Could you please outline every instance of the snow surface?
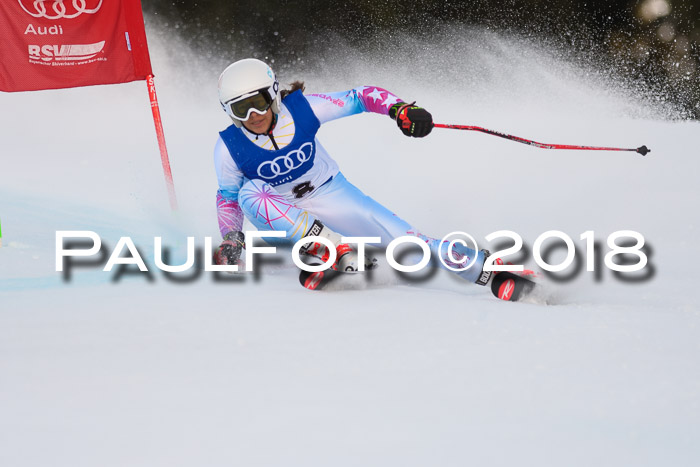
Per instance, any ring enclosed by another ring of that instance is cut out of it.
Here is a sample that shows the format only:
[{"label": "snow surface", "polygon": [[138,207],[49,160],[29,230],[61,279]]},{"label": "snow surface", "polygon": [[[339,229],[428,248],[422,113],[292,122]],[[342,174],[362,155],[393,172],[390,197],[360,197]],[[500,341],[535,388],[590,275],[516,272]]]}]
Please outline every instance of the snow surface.
[{"label": "snow surface", "polygon": [[[381,268],[372,284],[317,294],[300,288],[291,261],[266,266],[260,276],[226,276],[219,282],[208,272],[178,284],[153,268],[153,237],[159,236],[182,258],[186,236],[218,238],[214,200],[216,184],[211,155],[217,132],[228,124],[215,99],[218,68],[185,53],[182,45],[162,31],[151,38],[152,57],[180,209],[170,212],[144,83],[1,95],[0,132],[4,147],[0,161],[0,217],[3,237],[0,252],[0,466],[398,466],[531,465],[688,466],[700,464],[700,312],[697,295],[699,163],[700,123],[670,121],[668,107],[647,100],[581,65],[566,64],[556,52],[489,33],[422,44],[403,42],[406,53],[346,50],[322,72],[299,71],[281,80],[305,79],[309,93],[376,84],[427,107],[438,122],[474,124],[549,143],[636,147],[645,143],[654,151],[645,158],[633,153],[542,150],[477,133],[438,129],[422,141],[405,138],[386,117],[364,114],[323,126],[319,137],[349,179],[430,236],[463,229],[479,239],[501,228],[519,232],[530,246],[538,235],[554,228],[570,235],[584,253],[579,234],[592,229],[604,248],[609,233],[629,229],[643,233],[651,250],[647,281],[624,283],[604,268],[555,285],[555,305],[515,304],[496,300],[489,291],[442,273],[412,284]],[[121,236],[131,236],[153,270],[151,275],[105,273],[96,265],[74,268],[70,281],[54,270],[56,230],[93,230],[111,250]]]}]

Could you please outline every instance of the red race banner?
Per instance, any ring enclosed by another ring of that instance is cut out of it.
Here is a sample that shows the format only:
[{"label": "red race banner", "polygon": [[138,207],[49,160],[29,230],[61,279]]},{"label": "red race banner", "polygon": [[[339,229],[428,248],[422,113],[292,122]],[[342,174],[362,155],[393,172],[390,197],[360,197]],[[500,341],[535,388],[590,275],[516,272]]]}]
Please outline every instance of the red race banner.
[{"label": "red race banner", "polygon": [[140,0],[0,0],[0,90],[8,92],[64,88],[145,80],[152,73],[145,32]]}]

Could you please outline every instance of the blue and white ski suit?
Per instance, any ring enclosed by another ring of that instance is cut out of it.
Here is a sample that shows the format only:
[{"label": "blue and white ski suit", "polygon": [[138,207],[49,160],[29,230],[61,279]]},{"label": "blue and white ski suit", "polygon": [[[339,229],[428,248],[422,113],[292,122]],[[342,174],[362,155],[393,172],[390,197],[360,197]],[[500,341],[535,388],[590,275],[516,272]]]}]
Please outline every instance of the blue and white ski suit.
[{"label": "blue and white ski suit", "polygon": [[[299,90],[284,98],[272,135],[258,135],[233,125],[221,132],[215,147],[214,158],[219,187],[217,194],[217,207],[219,226],[222,236],[233,230],[242,230],[244,214],[258,230],[284,230],[292,241],[297,241],[307,232],[316,218],[341,236],[381,237],[381,246],[387,246],[393,239],[404,236],[416,236],[427,243],[433,255],[439,255],[453,267],[460,267],[446,256],[446,247],[440,248],[441,241],[421,234],[414,227],[362,192],[345,178],[334,161],[316,138],[316,133],[322,124],[340,118],[364,112],[372,112],[387,115],[391,106],[402,100],[381,87],[365,86],[347,91],[324,94],[303,95]],[[472,282],[479,279],[485,255],[479,251],[475,265],[456,274]],[[455,243],[453,257],[469,265],[477,252]]]}]

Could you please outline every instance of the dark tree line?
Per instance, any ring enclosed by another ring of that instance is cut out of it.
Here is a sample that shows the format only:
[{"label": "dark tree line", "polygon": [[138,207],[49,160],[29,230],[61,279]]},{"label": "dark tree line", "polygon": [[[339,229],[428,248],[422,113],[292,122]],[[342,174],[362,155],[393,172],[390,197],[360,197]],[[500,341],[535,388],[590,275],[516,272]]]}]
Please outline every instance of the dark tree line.
[{"label": "dark tree line", "polygon": [[314,51],[327,45],[328,37],[339,37],[348,43],[360,46],[399,32],[429,38],[431,31],[443,24],[474,25],[562,44],[574,54],[595,55],[599,65],[643,86],[659,98],[672,102],[689,118],[700,119],[700,0],[487,0],[453,1],[416,0],[410,1],[360,0],[295,1],[277,0],[142,0],[146,20],[157,21],[189,42],[191,46],[206,58],[226,64],[226,57],[256,55],[272,60],[278,69],[292,67],[300,60],[314,61]]}]

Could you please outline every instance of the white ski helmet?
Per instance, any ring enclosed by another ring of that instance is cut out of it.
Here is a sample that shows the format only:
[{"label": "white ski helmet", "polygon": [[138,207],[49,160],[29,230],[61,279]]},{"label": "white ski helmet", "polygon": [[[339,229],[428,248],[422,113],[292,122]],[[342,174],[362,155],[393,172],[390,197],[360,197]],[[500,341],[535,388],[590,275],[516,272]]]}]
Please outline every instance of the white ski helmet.
[{"label": "white ski helmet", "polygon": [[242,121],[246,121],[252,111],[262,115],[266,112],[267,108],[263,111],[253,106],[248,109],[245,117],[236,117],[232,104],[255,95],[258,91],[264,96],[275,115],[280,112],[280,105],[279,84],[274,72],[269,65],[257,59],[249,58],[234,62],[221,73],[218,83],[219,100],[223,108],[232,119],[237,128],[242,126]]}]

